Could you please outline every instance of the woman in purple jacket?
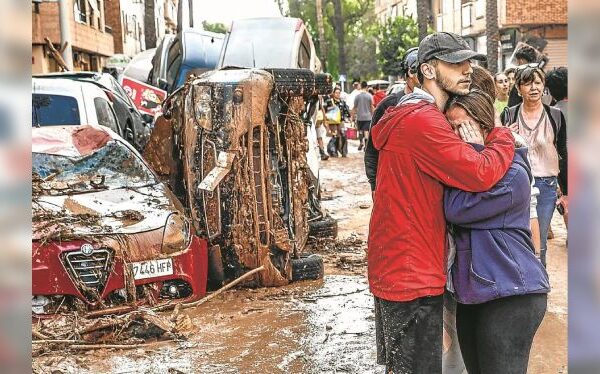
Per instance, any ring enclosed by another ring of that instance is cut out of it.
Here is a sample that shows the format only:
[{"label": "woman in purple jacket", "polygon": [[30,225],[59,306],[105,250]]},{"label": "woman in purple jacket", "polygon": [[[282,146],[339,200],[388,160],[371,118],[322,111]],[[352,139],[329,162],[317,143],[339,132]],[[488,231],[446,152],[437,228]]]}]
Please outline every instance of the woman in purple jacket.
[{"label": "woman in purple jacket", "polygon": [[[527,158],[527,148],[517,145],[512,165],[503,178],[487,192],[475,193],[449,188],[445,192],[445,213],[447,221],[452,224],[456,248],[456,257],[449,273],[457,301],[457,328],[459,344],[465,365],[469,373],[526,373],[530,349],[536,332],[545,314],[550,287],[546,271],[535,255],[530,229],[530,217],[529,213],[532,176]],[[494,126],[495,118],[492,98],[487,94],[476,89],[464,96],[456,96],[448,103],[446,115],[451,123],[459,123],[466,120],[479,126],[484,139]],[[473,144],[476,149],[484,149],[481,145]]]}]

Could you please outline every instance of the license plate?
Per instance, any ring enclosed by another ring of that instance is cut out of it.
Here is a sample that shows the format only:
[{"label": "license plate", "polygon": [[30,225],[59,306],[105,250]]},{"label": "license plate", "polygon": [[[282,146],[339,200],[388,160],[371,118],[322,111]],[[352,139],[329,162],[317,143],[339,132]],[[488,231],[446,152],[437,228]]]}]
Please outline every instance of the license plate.
[{"label": "license plate", "polygon": [[164,276],[173,274],[173,267],[171,257],[166,259],[152,260],[149,261],[135,262],[131,264],[135,280],[145,279],[150,278]]}]

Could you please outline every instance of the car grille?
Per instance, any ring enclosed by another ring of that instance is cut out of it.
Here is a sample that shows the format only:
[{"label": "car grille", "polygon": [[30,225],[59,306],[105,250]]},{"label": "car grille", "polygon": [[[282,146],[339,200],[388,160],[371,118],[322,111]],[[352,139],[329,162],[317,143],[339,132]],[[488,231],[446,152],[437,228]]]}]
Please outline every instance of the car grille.
[{"label": "car grille", "polygon": [[104,248],[95,249],[91,255],[86,255],[79,250],[75,251],[67,252],[64,258],[66,266],[71,276],[80,290],[88,300],[93,302],[100,300],[100,295],[105,286],[111,266],[112,258],[112,250]]}]

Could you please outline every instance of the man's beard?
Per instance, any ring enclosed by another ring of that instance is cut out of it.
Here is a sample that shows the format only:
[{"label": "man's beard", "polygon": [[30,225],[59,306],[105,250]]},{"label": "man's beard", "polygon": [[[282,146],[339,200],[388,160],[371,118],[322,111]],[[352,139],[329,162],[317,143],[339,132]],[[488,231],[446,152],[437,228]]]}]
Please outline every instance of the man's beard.
[{"label": "man's beard", "polygon": [[465,89],[459,88],[458,83],[453,85],[453,83],[448,79],[440,74],[439,70],[436,67],[436,81],[441,89],[449,94],[449,96],[456,95],[465,95],[469,93],[469,88]]}]

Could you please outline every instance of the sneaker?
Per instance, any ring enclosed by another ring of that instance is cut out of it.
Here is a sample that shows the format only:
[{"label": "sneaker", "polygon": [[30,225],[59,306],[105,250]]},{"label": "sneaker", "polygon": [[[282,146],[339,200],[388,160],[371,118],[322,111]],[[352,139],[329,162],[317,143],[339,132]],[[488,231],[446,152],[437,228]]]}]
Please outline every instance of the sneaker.
[{"label": "sneaker", "polygon": [[364,146],[363,147],[363,143],[360,143],[359,148],[358,146],[358,151],[361,151],[362,150]]},{"label": "sneaker", "polygon": [[329,159],[329,156],[323,151],[325,150],[320,149],[320,154],[321,160],[323,160],[324,161]]}]

